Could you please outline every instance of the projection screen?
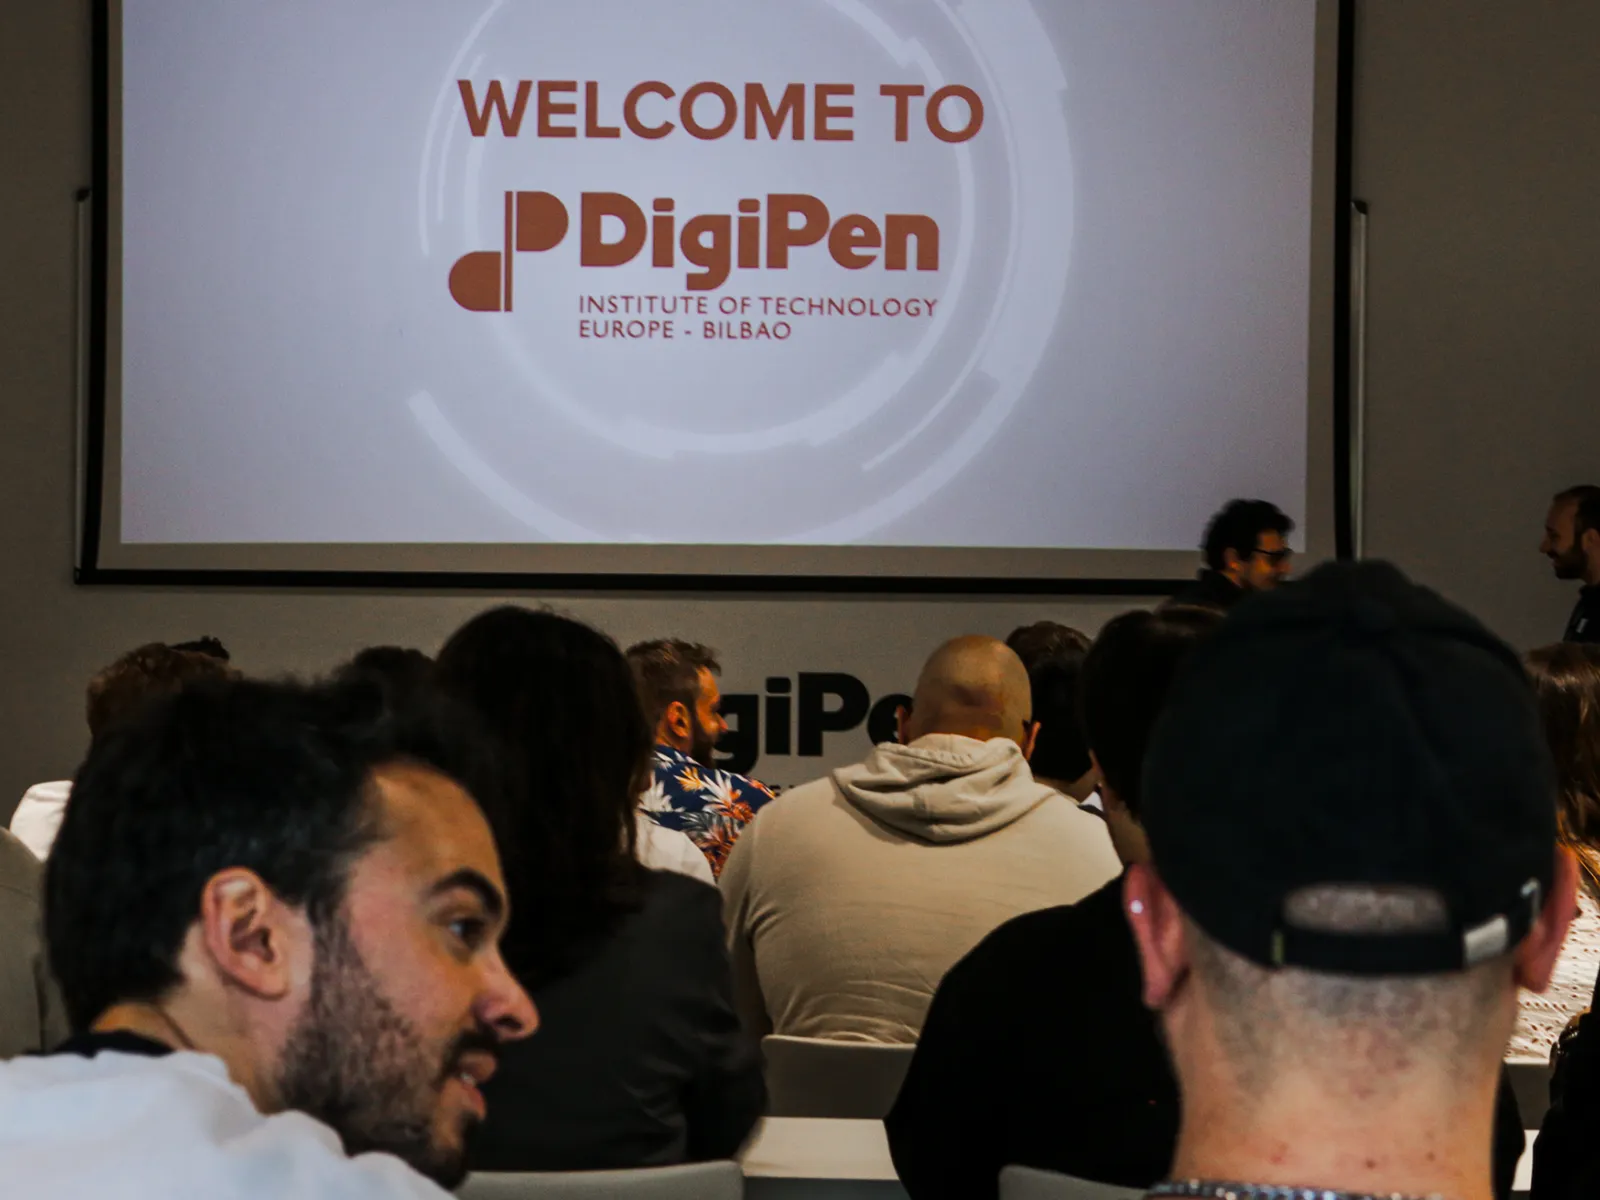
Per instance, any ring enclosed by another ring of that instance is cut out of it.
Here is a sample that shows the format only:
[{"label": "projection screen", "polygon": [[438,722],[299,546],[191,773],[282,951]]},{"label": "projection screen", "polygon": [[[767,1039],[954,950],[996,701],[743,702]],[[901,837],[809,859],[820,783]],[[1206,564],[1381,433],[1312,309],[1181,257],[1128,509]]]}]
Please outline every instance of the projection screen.
[{"label": "projection screen", "polygon": [[1342,14],[1337,3],[1294,0],[280,0],[270,4],[103,0],[80,579],[428,580],[557,576],[625,587],[676,584],[1149,590],[1192,574],[1205,518],[1230,496],[1270,498],[1296,519],[1298,548],[1330,556],[1338,527],[1335,432],[1341,410]]}]

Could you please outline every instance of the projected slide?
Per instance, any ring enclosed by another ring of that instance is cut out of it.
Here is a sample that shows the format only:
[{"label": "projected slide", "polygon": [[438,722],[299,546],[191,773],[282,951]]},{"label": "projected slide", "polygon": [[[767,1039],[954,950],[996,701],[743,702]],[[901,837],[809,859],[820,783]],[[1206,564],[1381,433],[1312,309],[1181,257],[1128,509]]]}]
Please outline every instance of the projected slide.
[{"label": "projected slide", "polygon": [[1307,494],[1317,5],[1295,0],[476,0],[276,0],[269,4],[147,0],[119,7],[115,99],[118,232],[111,298],[115,427],[111,533],[121,545],[502,545],[1193,550],[1206,514],[1231,495],[1266,496],[1300,517]]}]

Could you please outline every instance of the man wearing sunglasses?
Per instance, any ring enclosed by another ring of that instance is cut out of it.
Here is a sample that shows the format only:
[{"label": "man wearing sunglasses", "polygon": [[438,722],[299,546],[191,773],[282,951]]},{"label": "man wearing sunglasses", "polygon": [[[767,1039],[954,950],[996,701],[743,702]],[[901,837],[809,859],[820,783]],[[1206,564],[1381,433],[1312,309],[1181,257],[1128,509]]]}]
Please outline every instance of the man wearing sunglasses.
[{"label": "man wearing sunglasses", "polygon": [[1202,547],[1206,565],[1193,583],[1173,597],[1172,603],[1204,606],[1226,610],[1250,593],[1272,589],[1290,576],[1292,552],[1286,540],[1295,523],[1272,503],[1264,500],[1234,499],[1213,516],[1206,530]]}]

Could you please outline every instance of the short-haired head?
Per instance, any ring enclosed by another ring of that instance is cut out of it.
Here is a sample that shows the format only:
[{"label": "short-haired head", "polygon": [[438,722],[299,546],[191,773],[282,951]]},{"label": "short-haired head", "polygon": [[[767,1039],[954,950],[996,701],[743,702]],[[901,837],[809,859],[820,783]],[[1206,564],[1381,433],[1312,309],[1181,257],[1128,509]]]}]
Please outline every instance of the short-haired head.
[{"label": "short-haired head", "polygon": [[721,716],[721,696],[716,680],[722,669],[715,652],[703,644],[668,638],[637,643],[625,651],[644,714],[656,742],[676,748],[705,765],[713,765],[715,746],[727,727]]},{"label": "short-haired head", "polygon": [[457,780],[474,775],[478,756],[462,728],[435,713],[393,711],[371,685],[307,686],[228,679],[203,682],[157,700],[96,738],[80,771],[46,870],[45,927],[49,956],[74,1031],[159,1011],[162,1029],[221,1056],[261,1109],[298,1108],[329,1123],[350,1150],[387,1149],[441,1180],[459,1179],[474,1105],[446,1083],[478,1068],[500,1039],[532,1032],[533,1007],[500,962],[497,946],[506,908],[499,862],[484,816]]},{"label": "short-haired head", "polygon": [[1292,520],[1274,505],[1264,500],[1233,500],[1213,517],[1205,532],[1202,547],[1208,569],[1224,577],[1245,592],[1265,591],[1277,587],[1290,576],[1292,552],[1287,539],[1294,526]]},{"label": "short-haired head", "polygon": [[1590,530],[1600,532],[1600,485],[1579,485],[1562,490],[1551,499],[1553,504],[1573,506],[1576,531],[1579,535]]},{"label": "short-haired head", "polygon": [[1235,499],[1230,501],[1210,519],[1203,537],[1202,548],[1206,564],[1212,569],[1220,571],[1226,566],[1226,553],[1231,550],[1239,559],[1247,559],[1255,552],[1262,534],[1274,533],[1285,539],[1294,527],[1294,522],[1275,505],[1268,501],[1257,499]]},{"label": "short-haired head", "polygon": [[86,697],[86,717],[92,738],[97,738],[114,724],[127,720],[152,701],[174,693],[197,681],[226,678],[230,673],[226,659],[198,650],[186,650],[160,643],[148,643],[123,655],[95,675],[88,685]]},{"label": "short-haired head", "polygon": [[1556,852],[1553,778],[1530,688],[1515,654],[1471,617],[1383,563],[1325,564],[1300,582],[1241,605],[1185,663],[1169,693],[1144,757],[1141,806],[1154,864],[1131,871],[1126,889],[1146,971],[1146,1000],[1164,1011],[1181,1078],[1194,1085],[1211,1053],[1228,1058],[1243,1089],[1317,1062],[1336,1089],[1408,1068],[1492,1081],[1515,1009],[1515,984],[1544,988],[1572,908],[1571,858]]},{"label": "short-haired head", "polygon": [[1080,630],[1046,619],[1014,629],[1005,640],[1005,644],[1017,654],[1030,674],[1038,667],[1048,662],[1060,661],[1075,655],[1081,658],[1091,644],[1091,639]]},{"label": "short-haired head", "polygon": [[1018,655],[997,638],[969,634],[948,641],[935,650],[923,666],[915,688],[912,709],[904,720],[903,739],[908,742],[933,734],[952,734],[982,740],[1006,738],[1031,751],[1033,728],[1031,692],[1027,671]]},{"label": "short-haired head", "polygon": [[231,654],[221,640],[211,635],[204,635],[194,639],[170,644],[173,650],[203,654],[226,663],[231,661]]},{"label": "short-haired head", "polygon": [[403,700],[423,695],[432,686],[435,666],[433,659],[419,649],[394,645],[378,645],[364,648],[335,670],[334,677],[342,681],[370,680],[393,698]]},{"label": "short-haired head", "polygon": [[1078,694],[1082,665],[1091,640],[1076,629],[1049,620],[1014,629],[1005,642],[1021,659],[1029,676],[1032,716],[1038,728],[1030,764],[1036,777],[1068,786],[1084,778],[1092,768],[1082,723]]},{"label": "short-haired head", "polygon": [[1580,485],[1559,491],[1552,499],[1540,549],[1550,560],[1557,578],[1583,581],[1588,584],[1600,582],[1600,485]]},{"label": "short-haired head", "polygon": [[1222,623],[1222,615],[1213,609],[1182,605],[1171,605],[1155,610],[1134,610],[1111,620],[1101,631],[1085,657],[1080,684],[1080,698],[1087,741],[1099,766],[1106,787],[1133,818],[1138,819],[1141,805],[1141,774],[1146,747],[1176,673],[1186,656]]},{"label": "short-haired head", "polygon": [[584,623],[553,612],[504,605],[476,616],[450,637],[437,657],[436,683],[442,692],[472,712],[493,741],[497,774],[489,811],[504,857],[514,916],[506,941],[508,958],[523,976],[542,979],[566,970],[575,956],[636,905],[641,871],[635,857],[637,799],[647,779],[650,735],[627,661],[611,638]]}]

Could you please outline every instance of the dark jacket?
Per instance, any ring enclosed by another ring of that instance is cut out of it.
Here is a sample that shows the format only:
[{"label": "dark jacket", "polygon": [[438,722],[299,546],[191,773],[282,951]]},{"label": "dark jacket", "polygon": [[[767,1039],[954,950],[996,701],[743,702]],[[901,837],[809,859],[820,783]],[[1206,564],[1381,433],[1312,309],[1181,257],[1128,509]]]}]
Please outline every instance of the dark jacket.
[{"label": "dark jacket", "polygon": [[541,1022],[535,1035],[503,1049],[499,1070],[484,1088],[490,1116],[474,1139],[470,1165],[483,1171],[534,1171],[627,1168],[723,1158],[736,1152],[766,1108],[758,1053],[734,1012],[719,895],[713,887],[681,875],[650,870],[641,907],[574,972],[532,992]]},{"label": "dark jacket", "polygon": [[1178,1089],[1159,1036],[1156,1018],[1141,1002],[1141,973],[1136,948],[1122,911],[1120,876],[1076,904],[1026,914],[1001,925],[948,972],[935,995],[901,1093],[886,1122],[894,1165],[913,1200],[982,1200],[995,1197],[1000,1169],[1013,1162],[1134,1188],[1165,1178],[1175,1144],[1179,1117]]},{"label": "dark jacket", "polygon": [[[894,1164],[912,1200],[993,1200],[1002,1167],[1019,1164],[1130,1187],[1144,1187],[1167,1176],[1181,1118],[1178,1086],[1162,1043],[1157,1019],[1142,1003],[1142,976],[1135,943],[1122,910],[1121,877],[1076,904],[1025,914],[999,927],[946,975],[933,1001],[901,1093],[886,1123]],[[1503,1074],[1497,1111],[1495,1143],[1495,1195],[1508,1197],[1524,1134],[1508,1080]]]},{"label": "dark jacket", "polygon": [[1563,635],[1563,642],[1600,642],[1600,585],[1590,585],[1582,588]]},{"label": "dark jacket", "polygon": [[1600,981],[1598,979],[1590,1010],[1580,1018],[1575,1033],[1563,1038],[1550,1091],[1550,1103],[1534,1146],[1534,1165],[1530,1194],[1531,1200],[1589,1200],[1600,1195],[1600,1013]]},{"label": "dark jacket", "polygon": [[1245,591],[1221,573],[1208,568],[1200,571],[1195,581],[1173,595],[1167,605],[1187,605],[1212,608],[1227,611],[1246,595]]}]

